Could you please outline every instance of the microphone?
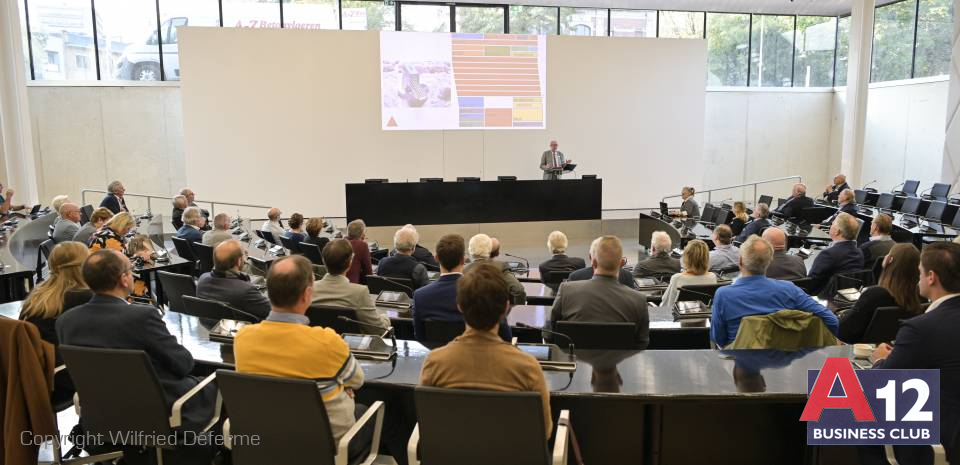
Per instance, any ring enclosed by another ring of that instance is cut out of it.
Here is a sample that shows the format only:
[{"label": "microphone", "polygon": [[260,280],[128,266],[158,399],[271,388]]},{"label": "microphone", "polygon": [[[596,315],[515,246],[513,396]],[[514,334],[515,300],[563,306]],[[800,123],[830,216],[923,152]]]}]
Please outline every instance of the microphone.
[{"label": "microphone", "polygon": [[862,190],[867,190],[867,187],[878,182],[878,179],[875,179],[863,185]]},{"label": "microphone", "polygon": [[[349,318],[342,315],[337,317],[338,319],[343,321],[353,323],[362,326],[379,330],[383,330],[383,327],[376,325]],[[394,329],[393,327],[389,327],[380,337],[382,338],[390,336],[393,345],[395,351],[398,347],[396,341]]]},{"label": "microphone", "polygon": [[521,328],[536,330],[546,333],[564,338],[568,343],[568,351],[569,355],[573,356],[575,348],[574,342],[572,338],[565,334],[548,329],[544,328],[537,328],[526,324],[522,322],[517,322],[516,325]]},{"label": "microphone", "polygon": [[925,190],[921,191],[920,196],[921,197],[923,197],[924,194],[930,192],[932,190],[933,186],[930,187]]},{"label": "microphone", "polygon": [[519,260],[521,260],[525,263],[525,267],[529,270],[530,269],[530,265],[529,261],[525,258],[507,253],[504,252],[504,255],[508,257],[515,258]]},{"label": "microphone", "polygon": [[[692,294],[696,296],[704,297],[708,298],[706,302],[703,302],[707,305],[711,305],[714,296],[709,294],[681,287],[679,290],[680,293],[688,293]],[[697,299],[702,302],[702,299]],[[679,293],[678,296],[679,298]]]},{"label": "microphone", "polygon": [[905,182],[901,182],[901,183],[897,185],[892,189],[891,188],[891,193],[895,193],[898,192],[897,189],[905,185]]}]

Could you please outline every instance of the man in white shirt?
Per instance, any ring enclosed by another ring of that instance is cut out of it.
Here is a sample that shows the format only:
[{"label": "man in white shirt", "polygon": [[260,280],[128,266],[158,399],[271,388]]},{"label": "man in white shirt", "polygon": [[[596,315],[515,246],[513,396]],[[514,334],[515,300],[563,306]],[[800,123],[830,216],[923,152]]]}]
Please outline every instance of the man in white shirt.
[{"label": "man in white shirt", "polygon": [[280,238],[284,233],[285,231],[280,220],[281,211],[278,208],[274,207],[269,209],[267,215],[269,220],[260,227],[260,231],[269,232],[273,235],[274,240],[276,244],[280,244]]}]

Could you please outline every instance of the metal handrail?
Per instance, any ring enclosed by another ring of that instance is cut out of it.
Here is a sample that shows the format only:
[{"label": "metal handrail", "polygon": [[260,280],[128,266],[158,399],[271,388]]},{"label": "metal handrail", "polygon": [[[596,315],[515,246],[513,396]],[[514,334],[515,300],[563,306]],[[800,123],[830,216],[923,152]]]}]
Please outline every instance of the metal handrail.
[{"label": "metal handrail", "polygon": [[[216,205],[232,207],[257,208],[262,208],[267,209],[272,207],[269,206],[231,202],[208,200],[195,200],[195,203],[199,203],[210,204],[210,216],[216,216]],[[152,200],[156,199],[172,201],[173,196],[166,196],[125,192],[123,197],[130,197],[143,198],[147,199],[147,207],[148,211],[152,212]],[[91,193],[108,194],[109,192],[105,190],[93,189],[81,189],[81,201],[83,205],[87,205],[85,197],[87,193]]]},{"label": "metal handrail", "polygon": [[[784,177],[757,181],[717,188],[701,191],[696,191],[695,195],[707,194],[707,201],[708,203],[712,201],[712,193],[716,191],[721,191],[745,187],[752,186],[754,191],[753,200],[757,199],[757,185],[796,179],[798,183],[803,181],[801,175],[793,175]],[[682,197],[682,194],[663,197],[662,201],[666,201],[668,199]]]}]

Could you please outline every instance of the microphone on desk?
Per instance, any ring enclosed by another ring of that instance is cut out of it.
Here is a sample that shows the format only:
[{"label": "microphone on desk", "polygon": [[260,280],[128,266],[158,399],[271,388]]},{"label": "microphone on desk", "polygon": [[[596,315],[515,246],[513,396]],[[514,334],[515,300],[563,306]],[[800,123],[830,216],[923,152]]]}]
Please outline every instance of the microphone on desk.
[{"label": "microphone on desk", "polygon": [[[364,322],[341,315],[336,318],[343,321],[353,323],[362,326],[379,330],[383,330],[383,327],[376,325]],[[392,343],[395,351],[398,347],[395,335],[394,329],[391,325],[380,337],[382,338],[386,337],[390,337]]]},{"label": "microphone on desk", "polygon": [[536,330],[553,335],[562,337],[564,339],[568,342],[568,351],[569,355],[574,356],[574,352],[575,348],[574,342],[572,338],[565,334],[545,328],[540,328],[534,327],[522,322],[517,322],[516,325],[521,328]]},{"label": "microphone on desk", "polygon": [[505,256],[518,259],[523,261],[525,263],[525,267],[529,270],[530,269],[530,265],[529,261],[525,258],[507,253],[504,253]]},{"label": "microphone on desk", "polygon": [[897,185],[892,189],[891,188],[891,193],[895,193],[898,192],[897,189],[905,185],[905,182],[901,182],[901,183]]},{"label": "microphone on desk", "polygon": [[869,186],[878,182],[880,180],[876,179],[875,179],[863,185],[862,190],[866,191],[868,186]]},{"label": "microphone on desk", "polygon": [[[696,296],[702,297],[706,297],[708,301],[704,302],[702,299],[698,299],[706,305],[708,306],[711,305],[714,296],[709,294],[680,287],[682,288],[678,289],[679,293],[686,293],[692,294]],[[679,303],[679,298],[678,300]]]},{"label": "microphone on desk", "polygon": [[922,197],[927,193],[931,191],[933,187],[933,186],[930,187],[920,192],[919,196]]}]

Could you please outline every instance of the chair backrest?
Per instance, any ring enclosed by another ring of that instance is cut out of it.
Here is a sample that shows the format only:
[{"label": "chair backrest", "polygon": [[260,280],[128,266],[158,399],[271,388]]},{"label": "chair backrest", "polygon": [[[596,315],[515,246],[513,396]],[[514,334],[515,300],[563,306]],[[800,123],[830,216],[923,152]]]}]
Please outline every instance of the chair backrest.
[{"label": "chair backrest", "polygon": [[232,462],[238,465],[278,463],[308,463],[333,464],[336,450],[327,413],[315,380],[285,378],[239,373],[235,371],[219,370],[217,374],[217,383],[229,413],[230,431],[231,436],[242,438],[259,437],[257,442],[234,440],[232,447]]},{"label": "chair backrest", "polygon": [[289,250],[291,254],[300,254],[301,252],[298,246],[299,242],[285,236],[280,236],[280,240],[283,247]]},{"label": "chair backrest", "polygon": [[214,266],[213,259],[214,261],[214,247],[197,242],[194,242],[189,244],[196,257],[197,257],[199,273],[205,273],[211,271]]},{"label": "chair backrest", "polygon": [[355,320],[357,319],[356,310],[348,308],[318,305],[312,305],[306,310],[306,315],[310,321],[310,326],[320,326],[330,328],[334,330],[339,334],[350,333],[365,333],[359,325],[352,322],[341,320],[339,317],[343,316]]},{"label": "chair backrest", "polygon": [[572,271],[570,270],[550,270],[542,279],[544,284],[550,284],[557,285],[568,279]]},{"label": "chair backrest", "polygon": [[187,240],[179,237],[173,237],[171,238],[176,250],[178,255],[182,258],[189,261],[195,261],[198,259],[192,248]]},{"label": "chair backrest", "polygon": [[920,198],[916,197],[908,197],[904,200],[899,212],[906,214],[913,215],[917,214],[921,204]]},{"label": "chair backrest", "polygon": [[413,284],[410,279],[386,277],[370,275],[366,277],[366,284],[371,294],[378,294],[383,291],[390,291],[403,292],[412,298],[413,294]]},{"label": "chair backrest", "polygon": [[373,264],[379,263],[379,261],[389,256],[389,249],[377,249],[375,250],[371,249],[371,260]]},{"label": "chair backrest", "polygon": [[[563,321],[556,321],[554,325],[554,330],[570,337],[578,349],[619,350],[632,350],[641,349],[636,340],[637,324],[628,322],[606,323]],[[560,347],[565,347],[569,344],[564,338],[555,338],[554,340]]]},{"label": "chair backrest", "polygon": [[952,184],[942,183],[934,183],[930,191],[929,195],[936,199],[946,199],[952,187]]},{"label": "chair backrest", "polygon": [[[148,356],[145,351],[83,347],[60,344],[59,350],[68,368],[79,397],[85,431],[91,434],[100,434],[109,439],[110,433],[130,436],[131,444],[149,447],[164,447],[153,443],[154,438],[170,434],[169,411],[162,388]],[[147,433],[138,439],[136,432]]]},{"label": "chair backrest", "polygon": [[[502,392],[435,388],[422,386],[416,388],[414,394],[420,434],[420,451],[423,464],[487,465],[494,464],[506,464],[545,465],[551,461],[547,448],[541,396],[535,392]],[[493,412],[509,413],[509,421],[503,421],[503,416],[490,414]]]},{"label": "chair backrest", "polygon": [[715,206],[711,203],[706,203],[701,214],[701,220],[707,222],[713,222],[714,216]]},{"label": "chair backrest", "polygon": [[884,342],[889,342],[894,340],[898,331],[902,321],[913,316],[901,308],[896,306],[890,307],[881,307],[877,308],[860,341],[855,341],[857,342],[874,344]]},{"label": "chair backrest", "polygon": [[770,314],[749,316],[742,318],[735,340],[725,348],[730,349],[761,349],[794,350],[812,347],[824,347],[837,344],[837,340],[819,317],[811,313],[798,310],[785,309]]},{"label": "chair backrest", "polygon": [[876,206],[881,209],[892,209],[895,196],[890,193],[881,193],[878,198]]},{"label": "chair backrest", "polygon": [[708,305],[712,300],[718,288],[728,285],[730,283],[717,283],[715,284],[685,285],[678,288],[678,294],[677,301],[700,301]]},{"label": "chair backrest", "polygon": [[48,260],[52,250],[56,245],[52,239],[45,239],[39,246],[44,258],[44,260]]},{"label": "chair backrest", "polygon": [[85,224],[89,222],[91,217],[94,210],[93,206],[89,204],[81,207],[81,224]]},{"label": "chair backrest", "polygon": [[192,316],[214,320],[230,319],[240,321],[255,323],[261,321],[259,318],[249,313],[232,307],[226,303],[214,300],[186,295],[182,296],[183,304],[181,313]]},{"label": "chair backrest", "polygon": [[839,273],[831,277],[819,294],[820,297],[827,299],[833,298],[835,293],[840,289],[855,288],[859,288],[874,285],[875,281],[872,268],[862,270]]},{"label": "chair backrest", "polygon": [[464,321],[429,320],[429,319],[424,322],[424,341],[432,343],[443,344],[445,345],[463,333],[465,329],[465,325]]},{"label": "chair backrest", "polygon": [[718,208],[713,211],[714,216],[713,217],[712,222],[718,225],[721,224],[728,224],[732,215],[732,211],[722,208]]},{"label": "chair backrest", "polygon": [[192,276],[162,271],[157,271],[158,280],[168,301],[168,307],[173,311],[184,313],[184,305],[182,296],[196,296],[196,284]]},{"label": "chair backrest", "polygon": [[908,195],[916,195],[920,183],[919,180],[906,180],[903,185],[901,192]]},{"label": "chair backrest", "polygon": [[323,261],[321,251],[318,245],[306,242],[300,242],[297,246],[300,253],[310,260],[312,264],[317,265],[323,265]]},{"label": "chair backrest", "polygon": [[818,282],[815,278],[805,277],[806,278],[801,278],[790,281],[809,295],[816,295],[817,290]]},{"label": "chair backrest", "polygon": [[278,243],[276,238],[275,237],[272,232],[268,231],[266,231],[258,230],[257,233],[260,237],[273,244],[277,244]]}]

